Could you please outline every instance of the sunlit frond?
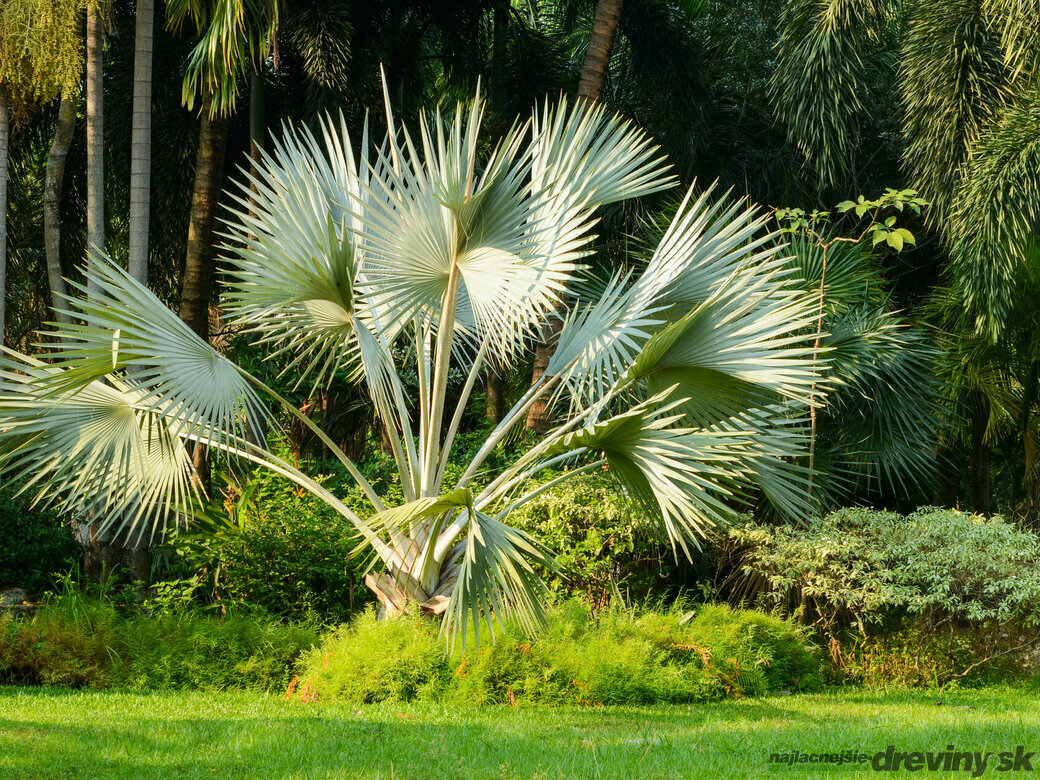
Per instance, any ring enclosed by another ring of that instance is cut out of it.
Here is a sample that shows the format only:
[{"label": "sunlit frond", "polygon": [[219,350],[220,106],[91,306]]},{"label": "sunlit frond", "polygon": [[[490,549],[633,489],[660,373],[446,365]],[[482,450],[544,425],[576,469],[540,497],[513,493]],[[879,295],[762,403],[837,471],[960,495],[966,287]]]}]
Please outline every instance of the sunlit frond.
[{"label": "sunlit frond", "polygon": [[182,442],[160,415],[147,411],[139,391],[111,379],[108,384],[96,381],[57,396],[50,393],[51,379],[62,370],[9,350],[0,359],[0,466],[7,472],[27,479],[25,490],[34,491],[38,502],[80,515],[97,519],[102,530],[112,526],[129,536],[151,538],[181,518],[190,517],[197,495],[191,459]]},{"label": "sunlit frond", "polygon": [[91,288],[73,283],[86,297],[69,299],[75,322],[56,326],[50,334],[57,342],[46,354],[62,370],[39,380],[53,395],[81,388],[109,374],[127,372],[123,381],[137,394],[136,405],[148,412],[162,415],[175,434],[184,436],[210,430],[217,439],[228,436],[242,440],[258,429],[265,410],[245,373],[201,339],[142,284],[109,260],[99,257],[85,273]]},{"label": "sunlit frond", "polygon": [[479,647],[483,625],[493,642],[496,622],[501,626],[505,614],[513,615],[524,629],[533,632],[544,620],[544,600],[549,594],[534,566],[552,566],[552,560],[547,550],[526,533],[481,512],[474,512],[469,521],[465,537],[457,548],[456,559],[449,562],[458,572],[441,628],[452,644],[459,635],[464,648],[468,630],[472,628]]}]

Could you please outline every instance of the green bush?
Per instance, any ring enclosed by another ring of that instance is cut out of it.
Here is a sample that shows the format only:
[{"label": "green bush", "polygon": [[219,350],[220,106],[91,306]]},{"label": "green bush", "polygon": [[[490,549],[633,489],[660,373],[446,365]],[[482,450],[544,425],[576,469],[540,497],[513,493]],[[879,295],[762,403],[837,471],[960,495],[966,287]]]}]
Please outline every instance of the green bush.
[{"label": "green bush", "polygon": [[0,589],[8,587],[20,587],[33,594],[38,594],[52,587],[54,573],[68,571],[82,555],[83,549],[75,539],[69,526],[57,515],[51,512],[30,510],[24,500],[15,497],[16,486],[6,485],[0,492],[0,563]]},{"label": "green bush", "polygon": [[364,703],[432,698],[448,684],[451,672],[443,641],[439,638],[436,625],[425,619],[404,617],[378,621],[374,610],[368,609],[351,623],[333,630],[302,662],[304,685],[299,690],[305,698],[312,687],[324,697]]},{"label": "green bush", "polygon": [[964,627],[950,627],[940,633],[922,626],[920,621],[906,621],[902,628],[877,635],[848,637],[842,644],[832,644],[832,662],[824,671],[836,681],[877,688],[938,687],[952,685],[985,685],[1005,683],[1018,679],[1039,679],[1040,661],[1036,653],[1037,633],[1034,627],[1012,624],[985,623]]},{"label": "green bush", "polygon": [[294,666],[301,653],[318,643],[317,629],[307,625],[289,625],[261,615],[231,615],[222,619],[189,610],[153,616],[134,609],[127,613],[108,597],[87,597],[73,588],[68,588],[28,618],[0,614],[0,683],[100,688],[117,687],[144,689],[188,688],[221,689],[230,687],[263,690],[283,690],[293,676]]},{"label": "green bush", "polygon": [[510,523],[529,532],[554,552],[559,570],[547,576],[547,583],[557,597],[579,597],[600,608],[610,601],[615,592],[625,591],[636,600],[644,598],[662,577],[662,560],[671,553],[661,542],[655,517],[626,495],[617,483],[604,474],[594,474],[575,478],[545,492],[510,515]]},{"label": "green bush", "polygon": [[317,697],[358,702],[432,700],[471,704],[521,703],[562,704],[642,704],[703,701],[722,697],[762,693],[783,688],[805,690],[820,685],[817,658],[791,623],[762,614],[737,611],[724,606],[701,606],[690,616],[677,609],[636,614],[614,608],[593,614],[574,600],[550,611],[547,627],[535,637],[527,637],[513,624],[489,647],[460,649],[448,657],[434,623],[414,617],[377,621],[371,611],[331,634],[302,661],[297,694],[308,699]]},{"label": "green bush", "polygon": [[920,618],[928,628],[949,625],[1017,622],[1035,626],[1040,620],[1040,571],[1035,564],[1040,557],[1040,536],[1018,529],[999,517],[987,518],[953,510],[926,508],[904,517],[893,513],[859,509],[842,509],[813,522],[808,528],[749,525],[728,529],[728,541],[739,549],[739,572],[730,583],[731,594],[756,597],[768,606],[782,605],[805,611],[803,616],[829,632],[850,625],[866,636],[870,627],[892,622],[898,625],[905,616]]},{"label": "green bush", "polygon": [[246,606],[261,609],[272,615],[295,619],[317,619],[333,623],[347,619],[372,599],[362,580],[364,562],[349,555],[358,543],[358,535],[350,522],[314,496],[295,490],[291,483],[267,472],[257,472],[251,479],[248,498],[235,507],[236,495],[228,495],[227,505],[233,512],[230,520],[197,523],[188,533],[174,539],[170,545],[180,563],[171,569],[185,580],[197,579],[203,601],[218,602],[223,606]]},{"label": "green bush", "polygon": [[925,508],[907,516],[863,509],[842,509],[815,521],[807,528],[775,527],[749,524],[727,530],[728,553],[739,562],[724,591],[735,600],[771,609],[779,606],[819,629],[828,637],[831,662],[829,672],[836,679],[874,687],[942,685],[957,681],[988,682],[1036,672],[1035,650],[1040,641],[1040,568],[1040,538],[997,517],[987,518],[953,510]]}]

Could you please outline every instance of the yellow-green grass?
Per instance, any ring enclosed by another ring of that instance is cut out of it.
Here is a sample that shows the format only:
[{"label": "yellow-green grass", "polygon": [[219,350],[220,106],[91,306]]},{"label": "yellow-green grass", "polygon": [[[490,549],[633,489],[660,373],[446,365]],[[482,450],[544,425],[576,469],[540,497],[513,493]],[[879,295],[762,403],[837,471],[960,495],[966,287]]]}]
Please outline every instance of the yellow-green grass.
[{"label": "yellow-green grass", "polygon": [[[961,751],[998,752],[1040,748],[1040,694],[1010,688],[889,694],[852,690],[806,695],[764,697],[689,706],[588,708],[451,707],[439,705],[377,705],[354,707],[332,703],[305,704],[249,693],[111,692],[0,688],[0,777],[148,778],[153,777],[446,777],[693,777],[714,778],[831,776],[836,777],[878,776],[867,763],[842,766],[778,765],[769,763],[770,753],[876,753],[893,744],[898,751],[943,751],[951,744]],[[929,773],[926,768],[915,776],[968,777],[972,772]],[[996,771],[998,757],[992,757],[984,776],[1011,776]]]}]

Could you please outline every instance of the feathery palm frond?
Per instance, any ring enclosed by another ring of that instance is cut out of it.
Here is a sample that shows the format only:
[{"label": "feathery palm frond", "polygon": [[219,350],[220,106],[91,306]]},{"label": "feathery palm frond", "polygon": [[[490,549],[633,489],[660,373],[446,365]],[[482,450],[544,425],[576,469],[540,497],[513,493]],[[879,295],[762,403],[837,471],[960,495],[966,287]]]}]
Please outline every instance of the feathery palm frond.
[{"label": "feathery palm frond", "polygon": [[975,152],[965,167],[950,214],[948,232],[951,238],[951,270],[965,297],[966,306],[979,332],[993,339],[1004,326],[1014,306],[1015,279],[1029,240],[1040,224],[1040,90],[1036,90],[1027,99],[1007,109],[982,135]]},{"label": "feathery palm frond", "polygon": [[892,13],[891,3],[886,0],[795,0],[785,5],[782,36],[778,44],[777,68],[770,87],[779,117],[788,127],[800,149],[825,183],[836,184],[848,170],[855,149],[857,121],[867,99],[865,48],[878,45],[880,28],[888,23]]}]

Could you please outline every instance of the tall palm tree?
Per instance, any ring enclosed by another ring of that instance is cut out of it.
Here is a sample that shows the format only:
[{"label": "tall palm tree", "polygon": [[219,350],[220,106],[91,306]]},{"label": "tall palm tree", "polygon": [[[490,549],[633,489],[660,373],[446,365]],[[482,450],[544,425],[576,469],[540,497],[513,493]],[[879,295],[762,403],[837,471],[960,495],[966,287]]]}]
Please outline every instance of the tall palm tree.
[{"label": "tall palm tree", "polygon": [[184,101],[191,108],[198,95],[202,97],[199,142],[188,239],[182,282],[180,315],[204,340],[209,334],[209,309],[215,273],[217,210],[223,176],[228,116],[236,109],[239,77],[251,75],[266,59],[278,22],[278,4],[269,0],[168,0],[168,27],[178,31],[190,18],[200,39],[190,57],[184,78]]},{"label": "tall palm tree", "polygon": [[[507,522],[510,512],[561,480],[604,467],[639,498],[659,508],[661,534],[686,553],[749,485],[760,485],[792,516],[805,512],[805,470],[785,459],[803,451],[805,438],[790,434],[789,422],[818,400],[818,372],[808,331],[815,314],[813,298],[790,286],[783,256],[755,208],[688,193],[642,275],[616,275],[596,300],[571,303],[547,372],[504,416],[456,480],[447,467],[469,399],[485,363],[512,364],[576,279],[600,206],[668,188],[675,181],[645,135],[599,107],[545,106],[488,151],[480,138],[482,103],[458,107],[452,116],[426,115],[416,136],[394,124],[387,100],[390,134],[374,145],[364,133],[356,151],[343,123],[324,122],[317,137],[303,127],[289,131],[264,161],[254,194],[243,184],[230,230],[228,313],[234,323],[272,346],[299,383],[322,387],[342,368],[366,389],[386,428],[405,503],[389,507],[360,470],[307,415],[213,349],[135,280],[113,264],[101,264],[94,277],[99,289],[72,303],[85,324],[59,326],[46,362],[9,352],[0,371],[0,438],[6,467],[33,474],[45,498],[79,509],[94,508],[111,525],[141,536],[191,514],[197,489],[186,445],[195,441],[273,470],[327,503],[352,522],[382,571],[365,579],[388,611],[417,608],[443,616],[446,632],[487,627],[511,609],[530,625],[540,618],[542,588],[535,567],[549,552]],[[374,512],[366,519],[317,481],[254,442],[266,396],[318,436],[357,482]],[[551,396],[566,420],[511,465],[493,470],[488,457],[542,396]],[[457,401],[448,403],[448,375],[459,370],[466,379]],[[537,487],[530,480],[549,468],[560,475]]]}]

